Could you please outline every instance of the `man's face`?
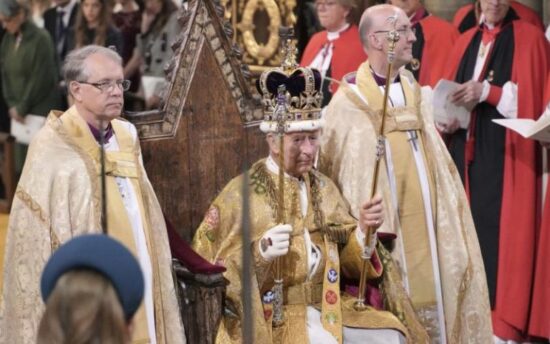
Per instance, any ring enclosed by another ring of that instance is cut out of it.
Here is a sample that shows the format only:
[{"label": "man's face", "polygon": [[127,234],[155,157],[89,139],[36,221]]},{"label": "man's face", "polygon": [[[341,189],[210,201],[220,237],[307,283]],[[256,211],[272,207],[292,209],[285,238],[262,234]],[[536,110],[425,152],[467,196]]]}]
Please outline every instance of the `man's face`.
[{"label": "man's face", "polygon": [[[409,19],[403,11],[398,10],[394,13],[389,13],[377,19],[377,25],[375,26],[372,34],[375,35],[377,40],[381,40],[383,53],[387,54],[389,47],[389,43],[387,39],[388,32],[395,28],[399,34],[399,39],[395,45],[394,51],[395,57],[393,64],[397,68],[405,65],[411,61],[413,57],[412,52],[413,43],[417,40]],[[392,14],[397,16],[394,27],[393,22],[387,20]]]},{"label": "man's face", "polygon": [[[320,130],[313,131],[305,131],[285,134],[283,138],[284,142],[284,156],[285,172],[297,178],[310,171],[313,167],[314,161],[319,148],[319,142]],[[279,148],[278,140],[271,139],[269,142],[272,155],[278,157]],[[277,135],[274,133],[272,139]]]},{"label": "man's face", "polygon": [[123,93],[122,86],[118,85],[124,78],[122,66],[112,59],[101,54],[92,54],[84,61],[87,80],[79,80],[80,82],[74,82],[73,96],[78,105],[84,110],[92,115],[95,120],[103,119],[110,120],[120,116],[123,108]]},{"label": "man's face", "polygon": [[413,15],[420,7],[421,5],[420,0],[388,0],[388,3],[392,5],[396,6],[402,9],[409,17]]},{"label": "man's face", "polygon": [[491,24],[497,24],[501,22],[507,14],[510,4],[510,0],[480,0],[481,11],[485,17],[486,23]]},{"label": "man's face", "polygon": [[336,0],[315,0],[315,6],[320,23],[322,27],[329,31],[336,31],[342,27],[346,24],[346,18],[349,12],[349,9],[343,6]]}]

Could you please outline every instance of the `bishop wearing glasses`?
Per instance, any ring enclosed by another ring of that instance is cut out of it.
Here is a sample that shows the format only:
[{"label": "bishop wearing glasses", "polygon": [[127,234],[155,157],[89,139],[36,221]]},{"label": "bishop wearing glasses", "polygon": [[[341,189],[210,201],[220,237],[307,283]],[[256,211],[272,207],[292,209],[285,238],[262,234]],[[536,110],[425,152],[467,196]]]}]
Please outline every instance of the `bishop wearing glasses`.
[{"label": "bishop wearing glasses", "polygon": [[[159,204],[143,167],[137,132],[133,125],[119,118],[123,107],[123,91],[128,89],[130,83],[123,79],[122,60],[117,53],[107,48],[91,45],[71,52],[65,59],[64,74],[69,90],[75,101],[73,106],[65,112],[52,111],[47,118],[45,126],[38,132],[31,144],[10,213],[4,271],[3,295],[0,304],[0,343],[34,343],[43,306],[40,301],[39,282],[41,272],[49,256],[63,243],[80,234],[105,232],[126,245],[139,261],[145,277],[145,298],[134,319],[134,343],[186,343],[171,273],[171,258],[164,220]],[[106,226],[102,225],[102,208],[100,142],[100,129],[104,132],[106,203]]]}]

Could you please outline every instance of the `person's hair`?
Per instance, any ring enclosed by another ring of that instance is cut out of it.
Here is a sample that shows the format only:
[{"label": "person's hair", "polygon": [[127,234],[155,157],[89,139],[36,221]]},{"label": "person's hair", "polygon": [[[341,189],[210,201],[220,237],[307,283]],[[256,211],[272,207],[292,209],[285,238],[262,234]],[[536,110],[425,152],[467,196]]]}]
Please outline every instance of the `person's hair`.
[{"label": "person's hair", "polygon": [[46,309],[39,326],[37,338],[37,344],[91,344],[95,343],[110,344],[126,344],[130,341],[128,325],[125,319],[123,310],[114,287],[109,280],[99,273],[88,269],[77,269],[65,273],[57,282],[54,289],[48,298],[46,305]]},{"label": "person's hair", "polygon": [[358,14],[357,13],[358,7],[357,2],[358,4],[358,0],[336,0],[337,3],[341,6],[349,10],[349,12],[347,16],[346,17],[346,22],[349,23],[357,23],[357,18]]},{"label": "person's hair", "polygon": [[351,9],[357,8],[357,0],[335,0],[342,6]]},{"label": "person's hair", "polygon": [[112,20],[112,2],[109,0],[98,0],[101,5],[101,10],[99,16],[99,21],[95,31],[94,42],[88,41],[87,31],[88,29],[88,24],[83,12],[84,2],[87,0],[81,0],[80,9],[78,12],[75,25],[75,47],[78,48],[91,44],[95,44],[103,46],[106,45],[107,31],[111,24]]},{"label": "person's hair", "polygon": [[[168,21],[170,17],[173,13],[177,11],[177,7],[172,0],[160,0],[162,4],[162,7],[160,11],[156,16],[153,22],[150,26],[148,31],[142,34],[147,35],[150,33],[156,34],[162,31],[162,30]],[[144,0],[147,1],[149,0]]]},{"label": "person's hair", "polygon": [[63,68],[64,79],[67,85],[72,81],[82,81],[88,78],[88,76],[85,62],[87,58],[94,54],[101,54],[111,59],[122,66],[122,59],[118,53],[112,49],[96,45],[90,45],[74,50],[66,56]]}]

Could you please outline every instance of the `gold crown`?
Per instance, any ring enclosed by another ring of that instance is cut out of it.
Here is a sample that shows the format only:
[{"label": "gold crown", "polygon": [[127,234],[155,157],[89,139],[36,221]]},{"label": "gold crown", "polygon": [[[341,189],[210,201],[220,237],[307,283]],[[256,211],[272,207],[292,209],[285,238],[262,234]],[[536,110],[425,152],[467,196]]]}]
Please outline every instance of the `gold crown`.
[{"label": "gold crown", "polygon": [[292,29],[286,28],[281,28],[280,33],[283,43],[283,61],[281,66],[264,71],[258,81],[257,87],[262,97],[262,103],[264,110],[264,123],[262,123],[263,131],[279,120],[277,117],[280,115],[276,110],[281,101],[279,93],[283,89],[286,111],[284,121],[288,123],[285,127],[289,128],[294,122],[307,121],[315,121],[321,118],[322,93],[320,89],[321,85],[321,76],[318,70],[305,67],[299,67],[296,61],[296,52],[295,43],[292,37]]}]

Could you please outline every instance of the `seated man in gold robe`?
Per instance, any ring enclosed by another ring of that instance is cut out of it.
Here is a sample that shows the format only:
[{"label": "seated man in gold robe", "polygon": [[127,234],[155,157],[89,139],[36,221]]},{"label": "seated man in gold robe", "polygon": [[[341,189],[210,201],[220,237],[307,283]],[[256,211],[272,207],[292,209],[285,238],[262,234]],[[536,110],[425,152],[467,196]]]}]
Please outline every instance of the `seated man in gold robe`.
[{"label": "seated man in gold robe", "polygon": [[[313,169],[322,127],[320,116],[321,97],[319,93],[320,73],[302,67],[292,74],[279,70],[262,74],[259,87],[265,104],[266,116],[259,128],[268,135],[269,156],[254,163],[248,173],[249,216],[254,270],[252,281],[252,318],[254,322],[253,343],[404,343],[407,338],[416,343],[424,343],[427,335],[417,319],[400,283],[393,281],[395,274],[391,259],[380,244],[375,251],[376,237],[372,238],[370,247],[365,246],[365,230],[369,227],[377,228],[381,224],[382,210],[380,197],[364,201],[360,208],[358,220],[349,215],[349,207],[332,181]],[[229,280],[224,316],[217,335],[217,343],[241,343],[243,339],[241,333],[243,312],[242,291],[242,216],[243,184],[247,179],[242,175],[230,182],[217,197],[209,209],[193,240],[193,248],[209,260],[225,266],[227,270],[224,276]],[[341,291],[342,277],[358,280],[365,253],[369,257],[367,275],[383,289],[384,301],[373,289],[368,294],[375,305],[364,311],[355,311],[353,304],[356,299]],[[275,277],[274,262],[280,258],[283,283],[283,325],[272,328]],[[278,113],[282,104],[276,104],[277,90],[283,84],[288,92],[277,97],[291,99],[284,135],[276,134]],[[284,170],[284,210],[277,203],[278,180],[281,164]],[[277,217],[282,210],[285,221],[279,224]],[[278,162],[283,152],[284,163]],[[384,310],[384,305],[395,313]],[[281,152],[280,139],[284,144]]]},{"label": "seated man in gold robe", "polygon": [[379,5],[368,8],[363,14],[360,25],[361,39],[369,57],[356,72],[346,75],[323,116],[326,122],[321,144],[320,169],[335,181],[351,206],[352,214],[357,215],[358,207],[370,192],[374,177],[372,166],[379,150],[379,132],[382,125],[382,113],[388,65],[389,40],[397,34],[399,38],[393,51],[394,57],[389,76],[388,108],[384,126],[384,156],[376,185],[384,200],[385,220],[379,231],[396,235],[392,255],[399,267],[399,271],[415,308],[434,343],[492,343],[491,321],[486,280],[477,237],[468,202],[458,173],[434,125],[431,89],[421,89],[412,74],[403,67],[412,60],[412,46],[416,38],[409,19],[402,9],[389,5]]},{"label": "seated man in gold robe", "polygon": [[[130,123],[119,118],[123,107],[123,92],[129,88],[128,80],[123,80],[122,58],[112,49],[91,45],[71,52],[65,59],[64,71],[66,83],[76,104],[65,112],[52,111],[41,129],[31,143],[10,214],[5,258],[3,291],[0,303],[0,343],[34,343],[44,306],[41,301],[39,285],[41,272],[50,255],[63,243],[80,234],[105,232],[127,246],[139,261],[145,277],[145,301],[134,317],[134,343],[170,343],[179,344],[185,341],[171,270],[171,255],[162,211],[143,167],[136,128]],[[102,199],[100,191],[100,129],[104,129],[106,182],[106,229],[102,225]]]}]

